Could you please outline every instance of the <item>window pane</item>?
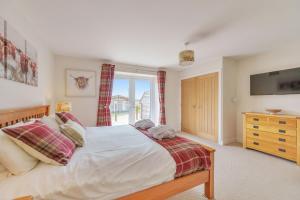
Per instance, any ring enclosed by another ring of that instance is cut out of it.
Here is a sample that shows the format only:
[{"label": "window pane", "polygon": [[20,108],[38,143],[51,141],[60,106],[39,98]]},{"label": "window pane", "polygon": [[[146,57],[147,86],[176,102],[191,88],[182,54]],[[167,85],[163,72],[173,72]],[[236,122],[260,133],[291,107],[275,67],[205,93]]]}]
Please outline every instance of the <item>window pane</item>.
[{"label": "window pane", "polygon": [[130,106],[129,101],[129,80],[127,79],[115,79],[113,84],[112,99],[110,106],[111,115],[112,121],[112,125],[120,125],[129,124],[129,110]]},{"label": "window pane", "polygon": [[150,91],[150,87],[151,83],[150,80],[135,80],[135,121],[142,119],[149,119],[151,118],[151,114]]}]

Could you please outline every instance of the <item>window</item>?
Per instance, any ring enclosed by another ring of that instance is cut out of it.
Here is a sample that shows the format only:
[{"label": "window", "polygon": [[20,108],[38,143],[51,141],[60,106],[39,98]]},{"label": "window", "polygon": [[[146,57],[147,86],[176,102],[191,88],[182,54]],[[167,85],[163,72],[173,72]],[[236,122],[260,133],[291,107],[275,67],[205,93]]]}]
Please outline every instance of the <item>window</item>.
[{"label": "window", "polygon": [[112,100],[110,106],[112,121],[112,125],[132,124],[141,119],[150,119],[155,121],[155,94],[154,90],[155,86],[155,76],[129,75],[121,74],[117,72],[113,83]]}]

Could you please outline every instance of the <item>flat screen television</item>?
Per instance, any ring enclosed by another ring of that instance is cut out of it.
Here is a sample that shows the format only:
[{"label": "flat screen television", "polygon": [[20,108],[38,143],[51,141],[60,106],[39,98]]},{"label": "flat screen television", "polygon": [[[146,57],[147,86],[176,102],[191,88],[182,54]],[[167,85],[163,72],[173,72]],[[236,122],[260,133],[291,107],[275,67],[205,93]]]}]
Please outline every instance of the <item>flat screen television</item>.
[{"label": "flat screen television", "polygon": [[250,75],[250,95],[274,95],[295,94],[300,94],[300,68],[295,68],[291,69],[276,71],[265,73]]}]

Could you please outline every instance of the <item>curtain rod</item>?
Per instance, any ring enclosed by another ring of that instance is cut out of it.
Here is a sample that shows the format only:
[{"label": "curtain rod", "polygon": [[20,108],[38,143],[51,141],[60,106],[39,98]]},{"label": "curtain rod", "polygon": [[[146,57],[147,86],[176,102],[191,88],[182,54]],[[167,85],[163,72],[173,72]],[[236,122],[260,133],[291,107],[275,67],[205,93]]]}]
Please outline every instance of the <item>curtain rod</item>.
[{"label": "curtain rod", "polygon": [[156,72],[160,70],[153,70],[139,69],[128,69],[120,68],[116,68],[117,71],[130,72],[145,72],[158,73]]}]

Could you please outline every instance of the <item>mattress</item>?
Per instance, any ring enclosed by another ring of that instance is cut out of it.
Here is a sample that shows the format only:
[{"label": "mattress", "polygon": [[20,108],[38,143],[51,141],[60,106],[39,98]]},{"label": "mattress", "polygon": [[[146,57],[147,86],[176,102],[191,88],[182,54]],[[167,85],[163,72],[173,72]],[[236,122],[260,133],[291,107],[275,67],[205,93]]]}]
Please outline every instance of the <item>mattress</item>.
[{"label": "mattress", "polygon": [[25,175],[19,176],[12,176],[0,181],[0,195],[1,199],[10,199],[21,196],[31,195],[38,199],[58,199],[62,200],[77,199],[104,199],[114,199],[169,181],[173,179],[176,171],[176,163],[167,150],[147,137],[131,126],[125,125],[124,126],[102,127],[87,127],[87,144],[82,148],[78,148],[67,166],[54,166],[42,163]]}]

